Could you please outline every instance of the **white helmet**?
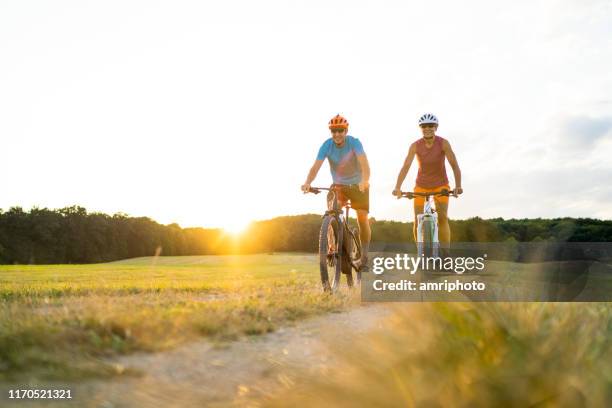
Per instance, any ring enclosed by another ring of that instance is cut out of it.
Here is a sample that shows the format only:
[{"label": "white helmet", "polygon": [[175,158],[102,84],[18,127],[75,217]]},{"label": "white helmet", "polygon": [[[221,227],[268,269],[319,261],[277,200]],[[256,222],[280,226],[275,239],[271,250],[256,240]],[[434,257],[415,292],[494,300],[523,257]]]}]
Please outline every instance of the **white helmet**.
[{"label": "white helmet", "polygon": [[438,125],[438,120],[436,116],[430,113],[424,113],[419,119],[418,124],[419,126],[423,124],[434,124]]}]

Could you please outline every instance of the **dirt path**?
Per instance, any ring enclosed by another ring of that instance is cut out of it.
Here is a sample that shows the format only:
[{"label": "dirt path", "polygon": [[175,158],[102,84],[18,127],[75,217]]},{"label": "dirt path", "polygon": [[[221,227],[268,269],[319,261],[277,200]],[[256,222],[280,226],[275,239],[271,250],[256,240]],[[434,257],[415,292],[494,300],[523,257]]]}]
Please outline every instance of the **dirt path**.
[{"label": "dirt path", "polygon": [[125,377],[110,381],[91,381],[72,386],[74,398],[69,406],[90,407],[170,407],[247,405],[251,398],[267,395],[292,382],[291,373],[297,369],[318,372],[324,371],[335,360],[327,347],[328,343],[342,340],[359,341],[358,336],[383,324],[384,317],[389,314],[389,309],[381,304],[363,306],[347,312],[331,314],[305,320],[267,335],[246,338],[218,347],[206,341],[195,342],[172,351],[154,354],[138,353],[115,360],[118,365],[139,369],[144,373],[142,377]]}]

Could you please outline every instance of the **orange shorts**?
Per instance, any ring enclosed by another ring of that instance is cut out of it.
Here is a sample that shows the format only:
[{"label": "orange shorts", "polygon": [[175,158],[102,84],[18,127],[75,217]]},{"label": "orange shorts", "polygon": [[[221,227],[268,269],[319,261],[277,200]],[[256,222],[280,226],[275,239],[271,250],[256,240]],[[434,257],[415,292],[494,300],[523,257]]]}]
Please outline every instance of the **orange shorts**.
[{"label": "orange shorts", "polygon": [[[427,192],[437,192],[444,189],[451,191],[449,185],[444,185],[439,187],[431,188],[425,188],[417,186],[414,187],[414,192],[424,193]],[[414,196],[414,206],[415,210],[418,210],[420,214],[423,210],[425,202],[425,197],[421,196]],[[449,200],[449,196],[434,196],[434,202],[436,206],[439,204],[448,204]]]}]

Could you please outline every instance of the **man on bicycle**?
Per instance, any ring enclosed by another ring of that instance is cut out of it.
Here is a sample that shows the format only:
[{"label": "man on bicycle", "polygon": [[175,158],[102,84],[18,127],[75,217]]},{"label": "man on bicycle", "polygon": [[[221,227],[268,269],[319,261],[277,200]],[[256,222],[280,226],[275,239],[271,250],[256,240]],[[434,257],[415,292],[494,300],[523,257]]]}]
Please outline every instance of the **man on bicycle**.
[{"label": "man on bicycle", "polygon": [[341,206],[346,204],[347,200],[351,200],[351,207],[356,210],[359,227],[359,233],[362,247],[361,270],[367,272],[367,259],[371,232],[368,220],[369,206],[369,184],[370,170],[368,161],[361,142],[355,137],[348,135],[348,121],[339,114],[330,120],[329,127],[332,136],[324,142],[320,148],[315,161],[309,172],[305,182],[301,187],[303,192],[308,192],[312,183],[326,158],[328,159],[334,186],[342,187],[338,193],[338,201]]},{"label": "man on bicycle", "polygon": [[[408,173],[415,156],[417,157],[419,166],[414,192],[435,192],[446,189],[457,195],[463,192],[461,185],[461,172],[455,155],[448,141],[435,134],[438,127],[438,118],[429,112],[421,116],[418,123],[422,133],[422,137],[411,144],[406,158],[397,178],[396,186],[392,193],[399,198],[401,197],[401,186]],[[442,247],[447,247],[450,240],[450,227],[447,219],[449,196],[434,196],[438,222],[439,238],[440,243],[447,243]],[[417,216],[423,212],[425,196],[414,196],[414,217],[413,234],[417,243]],[[451,191],[445,168],[445,158],[449,163],[453,171],[456,188]]]}]

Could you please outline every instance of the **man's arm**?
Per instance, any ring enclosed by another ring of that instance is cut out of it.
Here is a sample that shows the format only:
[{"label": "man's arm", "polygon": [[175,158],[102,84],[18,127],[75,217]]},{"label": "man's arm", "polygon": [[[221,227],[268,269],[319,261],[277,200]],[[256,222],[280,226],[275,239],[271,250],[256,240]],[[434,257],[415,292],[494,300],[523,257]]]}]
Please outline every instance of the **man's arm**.
[{"label": "man's arm", "polygon": [[359,182],[359,187],[360,191],[365,191],[369,187],[370,169],[368,160],[366,154],[356,155],[361,169],[362,179],[360,183]]},{"label": "man's arm", "polygon": [[463,191],[461,185],[461,171],[458,162],[449,142],[446,139],[443,144],[443,150],[448,161],[453,171],[455,182],[455,193],[460,195]]},{"label": "man's arm", "polygon": [[305,182],[302,186],[302,191],[307,193],[311,186],[312,181],[315,179],[324,161],[325,160],[315,160],[315,161],[308,174],[307,178]]},{"label": "man's arm", "polygon": [[407,155],[403,165],[398,175],[395,188],[393,194],[399,198],[402,184],[406,177],[410,169],[412,163],[416,154],[416,149],[413,143],[409,149],[409,151]]}]

